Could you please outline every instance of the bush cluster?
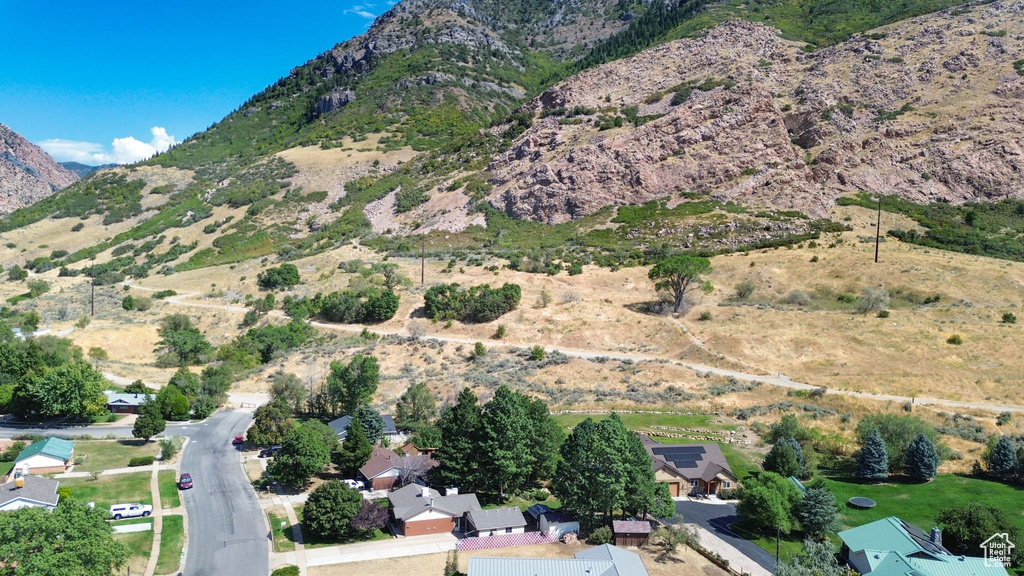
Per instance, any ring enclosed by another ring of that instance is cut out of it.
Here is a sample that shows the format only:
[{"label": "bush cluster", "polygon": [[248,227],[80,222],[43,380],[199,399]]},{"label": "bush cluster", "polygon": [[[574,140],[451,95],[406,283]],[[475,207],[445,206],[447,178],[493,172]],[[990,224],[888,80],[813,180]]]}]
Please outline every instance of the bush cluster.
[{"label": "bush cluster", "polygon": [[456,283],[438,285],[429,289],[425,295],[425,315],[436,321],[455,320],[478,323],[493,321],[508,312],[517,308],[521,299],[521,288],[515,284],[507,283],[498,289],[493,289],[487,284],[472,287],[467,290],[462,288]]}]

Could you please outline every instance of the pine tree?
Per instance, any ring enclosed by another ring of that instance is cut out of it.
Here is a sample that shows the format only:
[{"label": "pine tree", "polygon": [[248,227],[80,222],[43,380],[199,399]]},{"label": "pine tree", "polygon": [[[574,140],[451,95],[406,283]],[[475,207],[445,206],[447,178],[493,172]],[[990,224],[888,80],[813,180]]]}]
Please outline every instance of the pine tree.
[{"label": "pine tree", "polygon": [[432,472],[435,482],[445,486],[457,486],[463,489],[476,487],[478,478],[477,459],[481,429],[481,409],[477,402],[477,398],[470,389],[466,388],[459,393],[457,403],[444,409],[438,423],[441,434],[441,441],[434,457],[440,464]]},{"label": "pine tree", "polygon": [[808,487],[797,507],[797,515],[806,534],[817,537],[837,529],[838,506],[833,492],[824,485]]},{"label": "pine tree", "polygon": [[372,446],[357,416],[353,416],[348,431],[345,441],[332,453],[332,459],[344,475],[350,478],[355,476],[359,468],[365,464],[372,453]]},{"label": "pine tree", "polygon": [[924,434],[920,434],[908,447],[905,458],[905,468],[908,475],[915,480],[925,482],[935,477],[939,463],[939,459],[933,443]]},{"label": "pine tree", "polygon": [[529,474],[534,470],[536,460],[531,450],[531,440],[532,434],[529,417],[519,397],[506,386],[502,385],[497,390],[494,396],[484,407],[482,417],[482,433],[479,454],[486,454],[487,458],[480,459],[477,464],[482,473],[480,477],[486,485],[504,497],[507,491],[516,491],[523,487]]},{"label": "pine tree", "polygon": [[1016,464],[1016,454],[1014,442],[1011,438],[1005,436],[1000,438],[993,449],[989,458],[989,471],[994,474],[1002,476],[1010,473],[1014,468]]},{"label": "pine tree", "polygon": [[876,480],[885,479],[888,475],[888,457],[884,441],[876,429],[867,439],[862,446],[861,452],[857,460],[857,466],[856,477],[868,480]]},{"label": "pine tree", "polygon": [[788,439],[780,439],[775,445],[766,457],[762,465],[765,470],[777,473],[784,477],[799,476],[801,473],[801,467],[797,456],[792,445]]}]

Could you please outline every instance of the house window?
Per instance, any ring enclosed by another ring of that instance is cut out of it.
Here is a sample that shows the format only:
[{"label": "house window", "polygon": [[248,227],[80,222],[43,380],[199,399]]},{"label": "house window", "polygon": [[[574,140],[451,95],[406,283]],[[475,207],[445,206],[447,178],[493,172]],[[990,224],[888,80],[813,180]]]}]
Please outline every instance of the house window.
[{"label": "house window", "polygon": [[505,531],[506,534],[511,534],[512,532],[512,528],[508,527],[510,528],[506,528]]},{"label": "house window", "polygon": [[698,480],[694,479],[692,480],[690,480],[690,484],[691,488],[697,488],[698,486]]},{"label": "house window", "polygon": [[730,489],[731,487],[731,482],[729,481],[724,481],[723,484],[724,489]]}]

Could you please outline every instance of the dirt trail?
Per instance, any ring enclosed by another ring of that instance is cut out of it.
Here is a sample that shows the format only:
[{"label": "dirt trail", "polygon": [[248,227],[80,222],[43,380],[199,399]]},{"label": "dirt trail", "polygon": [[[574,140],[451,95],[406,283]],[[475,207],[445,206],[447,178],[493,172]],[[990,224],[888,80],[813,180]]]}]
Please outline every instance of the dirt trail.
[{"label": "dirt trail", "polygon": [[[626,354],[604,350],[578,349],[553,346],[546,346],[547,351],[556,351],[569,356],[586,359],[607,358],[616,360],[668,362],[697,372],[714,374],[749,382],[755,381],[785,388],[810,391],[819,390],[819,387],[795,381],[779,372],[752,374],[676,360],[662,356],[639,354]],[[995,412],[1024,413],[1024,406],[981,403],[922,397],[911,397],[840,390],[825,388],[825,393],[886,402],[910,403],[925,406],[929,405],[957,409],[974,409]],[[248,311],[247,307],[207,304],[185,300],[198,294],[190,293],[169,297],[164,301],[177,305],[196,308],[216,309],[232,312],[244,313]],[[356,334],[361,333],[363,326],[357,327],[319,322],[310,322],[311,326],[332,331]],[[434,334],[424,334],[421,338],[461,344],[474,344],[481,339],[463,338]],[[392,336],[411,336],[408,329],[398,330],[373,329],[376,334]],[[519,345],[492,340],[483,340],[489,348],[513,348]],[[698,339],[683,327],[684,331],[697,345],[711,351]],[[154,292],[158,289],[129,284],[134,289]],[[282,311],[271,311],[269,315],[282,318],[288,318]],[[741,364],[750,364],[731,359]]]}]

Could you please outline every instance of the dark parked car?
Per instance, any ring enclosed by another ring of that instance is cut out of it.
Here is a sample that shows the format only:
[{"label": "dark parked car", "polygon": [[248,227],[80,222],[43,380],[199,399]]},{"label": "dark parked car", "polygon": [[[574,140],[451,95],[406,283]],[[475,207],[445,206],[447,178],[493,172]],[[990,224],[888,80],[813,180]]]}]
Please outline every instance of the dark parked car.
[{"label": "dark parked car", "polygon": [[274,456],[281,448],[281,445],[275,445],[264,449],[259,452],[258,457],[262,458],[266,458]]},{"label": "dark parked car", "polygon": [[240,445],[244,443],[245,442],[244,437],[243,435],[236,435],[233,440],[232,443],[234,445]]},{"label": "dark parked car", "polygon": [[178,483],[178,488],[184,490],[193,488],[193,482],[192,478],[189,473],[181,473]]}]

